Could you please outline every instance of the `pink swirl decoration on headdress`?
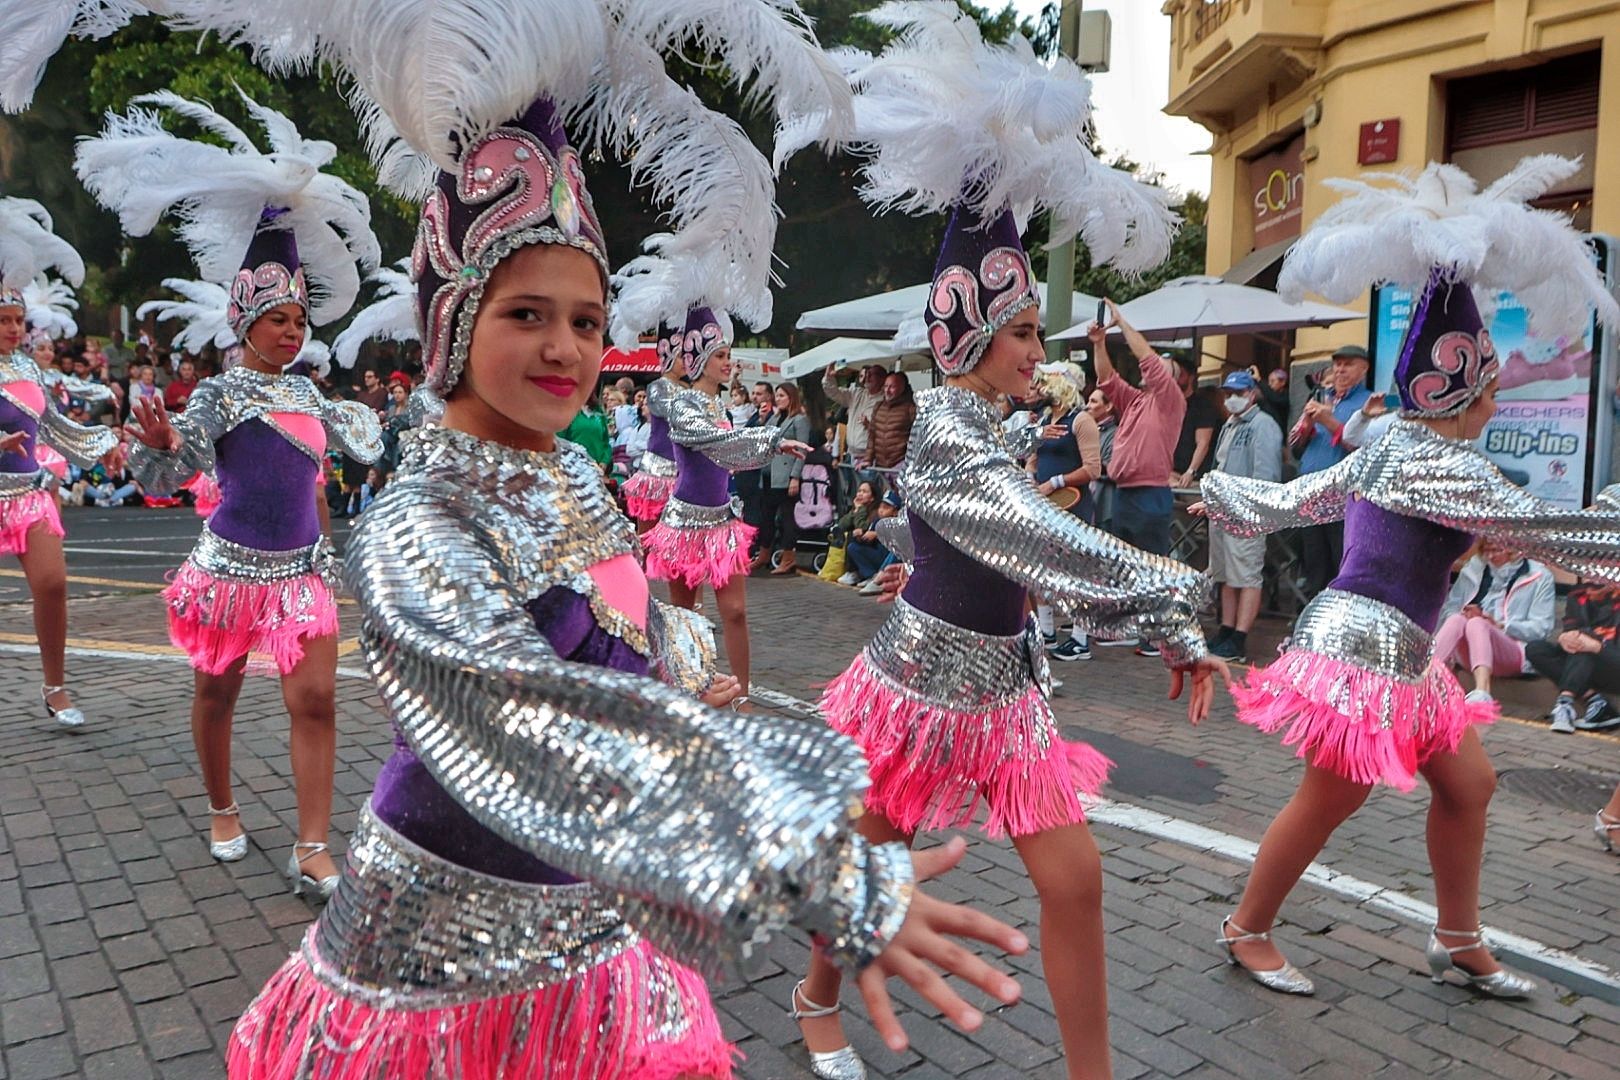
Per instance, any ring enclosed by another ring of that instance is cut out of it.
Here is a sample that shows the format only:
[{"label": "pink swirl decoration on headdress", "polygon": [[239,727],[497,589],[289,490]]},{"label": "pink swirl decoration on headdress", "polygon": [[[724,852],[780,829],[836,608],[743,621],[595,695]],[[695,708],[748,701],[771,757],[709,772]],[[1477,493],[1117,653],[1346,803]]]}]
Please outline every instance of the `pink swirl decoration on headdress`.
[{"label": "pink swirl decoration on headdress", "polygon": [[1429,415],[1445,415],[1467,404],[1476,397],[1485,380],[1497,370],[1498,365],[1493,343],[1488,330],[1482,328],[1477,335],[1461,331],[1451,331],[1440,336],[1430,351],[1433,370],[1416,375],[1407,387],[1410,399],[1416,410]]},{"label": "pink swirl decoration on headdress", "polygon": [[708,362],[716,351],[726,344],[724,333],[719,324],[710,322],[705,324],[700,328],[685,333],[681,345],[681,353],[687,377],[694,380],[700,377]]},{"label": "pink swirl decoration on headdress", "polygon": [[279,263],[268,262],[251,269],[245,268],[238,272],[230,287],[227,310],[227,320],[239,337],[246,333],[248,323],[273,308],[289,303],[297,304],[307,312],[309,307],[306,279],[302,267],[292,272]]},{"label": "pink swirl decoration on headdress", "polygon": [[[1011,314],[1023,308],[1034,295],[1032,273],[1026,254],[1014,248],[1000,247],[984,255],[976,275],[965,266],[951,266],[937,274],[929,294],[927,336],[937,364],[946,375],[962,374],[974,367],[996,331]],[[981,306],[981,292],[995,293],[987,306]]]},{"label": "pink swirl decoration on headdress", "polygon": [[474,262],[500,237],[526,228],[535,227],[557,216],[552,198],[552,181],[556,175],[548,149],[537,139],[521,129],[502,128],[477,141],[462,160],[457,195],[469,206],[496,200],[470,225],[462,246],[465,262]]}]

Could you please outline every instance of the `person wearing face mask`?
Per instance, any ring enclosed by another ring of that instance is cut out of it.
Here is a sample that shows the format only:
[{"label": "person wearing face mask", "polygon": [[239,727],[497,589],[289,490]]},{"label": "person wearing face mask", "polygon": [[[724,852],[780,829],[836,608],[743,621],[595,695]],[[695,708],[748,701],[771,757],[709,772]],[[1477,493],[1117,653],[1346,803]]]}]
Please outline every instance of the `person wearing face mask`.
[{"label": "person wearing face mask", "polygon": [[[1209,574],[1220,586],[1220,630],[1210,646],[1211,653],[1232,662],[1247,662],[1247,637],[1259,613],[1266,555],[1265,536],[1239,537],[1216,525],[1209,528]],[[1224,474],[1273,482],[1281,480],[1283,439],[1279,425],[1261,406],[1259,385],[1248,370],[1230,373],[1222,383],[1227,419],[1222,427],[1215,451],[1215,469]]]},{"label": "person wearing face mask", "polygon": [[[1031,592],[1074,614],[1076,630],[1142,638],[1160,645],[1176,692],[1192,676],[1191,720],[1201,718],[1225,664],[1208,657],[1196,614],[1209,588],[1202,573],[1129,546],[1042,497],[1007,447],[997,397],[1026,398],[1043,355],[1037,285],[1010,204],[1051,212],[1052,221],[1084,222],[1089,195],[1109,186],[1107,206],[1135,206],[1132,220],[1117,222],[1121,247],[1092,246],[1092,257],[1126,268],[1152,259],[1172,228],[1168,211],[1133,181],[1104,169],[1084,148],[1084,101],[1076,102],[1074,131],[1043,133],[1054,158],[1042,169],[1029,169],[1023,152],[1037,137],[1023,114],[1010,121],[976,88],[1014,67],[1035,93],[1085,94],[1085,78],[1065,60],[1055,72],[1007,47],[985,45],[966,14],[923,21],[919,9],[901,5],[884,18],[896,36],[881,56],[852,73],[859,117],[911,117],[855,133],[871,154],[861,194],[878,206],[902,201],[918,212],[951,211],[921,322],[944,384],[921,393],[909,450],[897,482],[905,504],[913,573],[873,640],[827,688],[820,705],[828,723],[864,748],[873,778],[860,828],[871,839],[913,841],[920,831],[971,826],[980,820],[987,836],[1010,836],[1040,902],[1043,966],[1071,1078],[1107,1076],[1109,1056],[1100,859],[1080,799],[1102,788],[1110,763],[1095,748],[1062,737],[1049,706],[1050,673],[1040,632],[1026,605]],[[838,1022],[838,969],[820,954],[791,997],[817,1077],[841,1079],[866,1075]],[[939,155],[915,153],[916,138],[939,139]],[[984,124],[967,138],[953,124]],[[937,83],[918,75],[931,71],[952,72]],[[1075,183],[1047,186],[1053,175]]]},{"label": "person wearing face mask", "polygon": [[[247,109],[277,135],[277,153],[263,156],[247,145],[231,150],[166,134],[153,135],[146,110],[110,117],[103,134],[80,141],[75,167],[92,196],[127,222],[141,217],[154,226],[161,212],[184,206],[179,230],[206,280],[229,281],[224,319],[242,358],[228,373],[200,381],[189,392],[183,413],[172,413],[156,396],[137,403],[130,470],[147,493],[170,495],[200,472],[216,476],[221,502],[204,524],[198,542],[164,591],[171,641],[186,653],[195,672],[191,728],[210,805],[210,854],[222,863],[244,859],[250,845],[232,789],[230,733],[249,655],[267,655],[279,673],[290,718],[290,752],[298,809],[297,836],[285,866],[295,894],[311,887],[319,900],[331,896],[339,876],[328,845],[336,739],[335,690],[338,622],[334,555],[326,531],[324,498],[317,486],[329,441],[357,460],[376,461],[383,449],[381,425],[374,410],[357,402],[328,402],[307,376],[284,373],[304,349],[309,321],[325,323],[344,315],[359,293],[358,263],[374,270],[380,257],[365,198],[338,177],[321,172],[323,143],[283,142],[291,126],[286,118],[247,100]],[[184,102],[177,110],[223,125],[228,123],[202,103]],[[301,166],[302,186],[288,192],[285,178],[290,164]],[[248,215],[240,209],[260,190],[264,201]]]},{"label": "person wearing face mask", "polygon": [[[1488,807],[1497,780],[1476,728],[1498,716],[1494,701],[1467,698],[1446,664],[1433,662],[1433,636],[1447,592],[1451,565],[1481,537],[1611,584],[1620,582],[1620,484],[1604,491],[1592,509],[1572,512],[1515,487],[1474,443],[1495,411],[1499,360],[1473,295],[1511,289],[1525,303],[1533,331],[1584,324],[1594,305],[1604,326],[1620,329],[1620,309],[1596,272],[1585,239],[1563,218],[1527,204],[1578,169],[1575,161],[1544,156],[1529,159],[1483,192],[1456,165],[1431,164],[1416,179],[1383,175],[1335,187],[1351,192],[1294,245],[1283,267],[1279,292],[1290,301],[1312,292],[1342,304],[1380,280],[1413,287],[1416,298],[1394,372],[1402,414],[1375,444],[1285,485],[1223,473],[1206,475],[1195,512],[1207,512],[1211,524],[1243,537],[1323,522],[1344,522],[1344,555],[1335,579],[1302,610],[1279,657],[1233,690],[1240,721],[1280,737],[1306,764],[1298,791],[1267,830],[1237,909],[1222,922],[1218,939],[1231,961],[1272,991],[1312,994],[1312,980],[1288,963],[1270,937],[1274,922],[1291,889],[1338,828],[1380,784],[1410,792],[1421,772],[1429,786],[1428,853],[1438,916],[1425,950],[1431,976],[1494,998],[1523,998],[1535,992],[1535,982],[1502,967],[1485,944],[1480,923],[1479,889]],[[1479,245],[1457,245],[1457,236],[1486,237]]]}]

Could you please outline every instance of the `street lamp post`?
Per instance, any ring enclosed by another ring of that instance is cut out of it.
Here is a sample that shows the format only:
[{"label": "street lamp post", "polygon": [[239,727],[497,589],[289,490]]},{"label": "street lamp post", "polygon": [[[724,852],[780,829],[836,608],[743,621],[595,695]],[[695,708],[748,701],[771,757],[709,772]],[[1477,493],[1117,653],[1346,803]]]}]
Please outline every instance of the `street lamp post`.
[{"label": "street lamp post", "polygon": [[[1050,332],[1065,329],[1073,323],[1072,299],[1074,282],[1075,242],[1071,239],[1049,251],[1047,275],[1047,297],[1046,326]],[[1078,60],[1082,0],[1062,0],[1060,10],[1059,45],[1061,53],[1072,60]],[[1046,348],[1048,360],[1054,362],[1064,359],[1068,351],[1067,342],[1047,342]]]}]

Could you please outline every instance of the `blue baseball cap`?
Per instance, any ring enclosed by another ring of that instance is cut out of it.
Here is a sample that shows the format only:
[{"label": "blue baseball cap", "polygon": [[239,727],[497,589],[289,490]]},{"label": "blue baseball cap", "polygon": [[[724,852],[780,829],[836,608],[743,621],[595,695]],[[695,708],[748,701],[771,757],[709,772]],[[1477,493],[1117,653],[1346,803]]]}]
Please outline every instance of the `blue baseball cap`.
[{"label": "blue baseball cap", "polygon": [[1258,385],[1252,374],[1246,370],[1239,370],[1231,373],[1226,376],[1221,385],[1222,389],[1240,391],[1247,391],[1255,389]]},{"label": "blue baseball cap", "polygon": [[892,488],[883,495],[882,502],[894,508],[903,508],[903,502],[897,491]]}]

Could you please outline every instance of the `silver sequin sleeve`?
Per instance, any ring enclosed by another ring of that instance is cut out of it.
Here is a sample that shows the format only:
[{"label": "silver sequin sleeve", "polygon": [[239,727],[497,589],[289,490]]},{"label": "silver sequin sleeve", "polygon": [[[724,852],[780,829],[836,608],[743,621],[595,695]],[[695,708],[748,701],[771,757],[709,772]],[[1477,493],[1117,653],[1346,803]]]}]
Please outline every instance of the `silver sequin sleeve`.
[{"label": "silver sequin sleeve", "polygon": [[670,407],[674,398],[685,389],[668,378],[659,377],[646,386],[648,410],[653,415],[668,419]]},{"label": "silver sequin sleeve", "polygon": [[1171,559],[1147,553],[1085,523],[1042,497],[1006,451],[992,406],[965,389],[946,387],[927,391],[915,425],[903,481],[908,512],[924,521],[952,546],[1071,613],[1080,629],[1116,639],[1137,636],[1160,644],[1166,665],[1191,666],[1208,653],[1197,615],[1211,588],[1205,575]]},{"label": "silver sequin sleeve", "polygon": [[817,935],[840,962],[857,969],[879,953],[904,918],[912,888],[909,856],[901,845],[870,846],[853,829],[867,781],[864,759],[856,745],[823,725],[717,711],[655,680],[559,659],[538,631],[513,582],[521,542],[452,481],[413,485],[407,480],[374,503],[349,543],[345,575],[361,609],[361,647],[386,705],[430,775],[480,822],[537,857],[619,894],[625,918],[674,955],[711,973],[750,967],[774,932],[791,922]]},{"label": "silver sequin sleeve", "polygon": [[[132,438],[128,464],[131,476],[148,493],[163,496],[172,494],[200,471],[212,473],[215,466],[214,441],[229,429],[225,414],[222,385],[216,377],[200,381],[188,398],[184,412],[169,414],[169,422],[182,439],[177,451],[156,450]],[[140,432],[140,425],[132,419],[126,427],[133,433]]]},{"label": "silver sequin sleeve", "polygon": [[879,542],[898,559],[909,566],[915,559],[915,549],[910,529],[910,521],[907,511],[902,511],[893,517],[879,518],[873,523],[873,531],[877,534]]},{"label": "silver sequin sleeve", "polygon": [[696,390],[683,390],[673,395],[669,403],[667,416],[672,442],[698,451],[721,467],[732,470],[747,470],[761,468],[775,455],[783,437],[784,428],[771,425],[749,428],[726,428],[719,420],[720,407],[717,401]]},{"label": "silver sequin sleeve", "polygon": [[1036,422],[1032,422],[1006,435],[1006,444],[1009,455],[1016,461],[1023,461],[1037,452],[1041,439],[1042,425]]},{"label": "silver sequin sleeve", "polygon": [[103,456],[118,447],[118,437],[110,428],[99,425],[80,425],[58,412],[47,391],[45,407],[39,421],[38,439],[55,449],[71,462],[83,468],[90,468]]},{"label": "silver sequin sleeve", "polygon": [[343,453],[364,464],[370,464],[382,456],[384,450],[382,426],[376,412],[362,403],[354,401],[327,401],[324,406],[321,419],[329,436]]},{"label": "silver sequin sleeve", "polygon": [[702,614],[653,599],[649,612],[648,633],[654,671],[661,680],[694,696],[702,695],[715,676],[715,651],[712,626]]},{"label": "silver sequin sleeve", "polygon": [[423,385],[414,390],[408,395],[405,413],[407,424],[411,429],[441,423],[444,411],[444,400]]},{"label": "silver sequin sleeve", "polygon": [[1201,493],[1210,524],[1238,537],[1254,537],[1290,528],[1329,523],[1343,519],[1355,472],[1359,467],[1358,454],[1351,455],[1328,469],[1303,475],[1285,484],[1219,472],[1206,473],[1201,482]]}]

